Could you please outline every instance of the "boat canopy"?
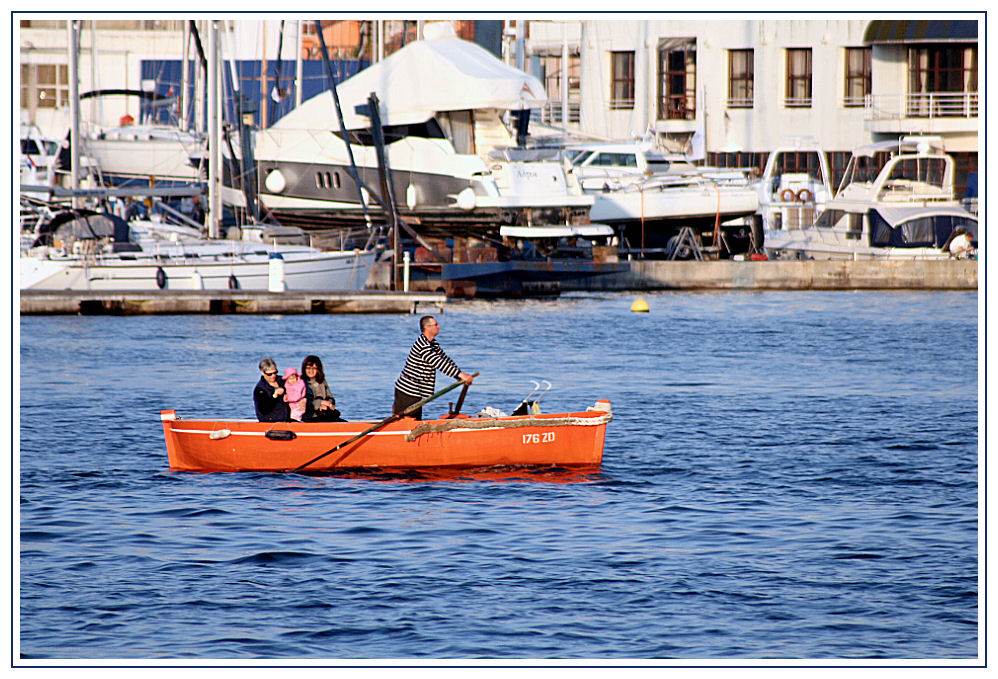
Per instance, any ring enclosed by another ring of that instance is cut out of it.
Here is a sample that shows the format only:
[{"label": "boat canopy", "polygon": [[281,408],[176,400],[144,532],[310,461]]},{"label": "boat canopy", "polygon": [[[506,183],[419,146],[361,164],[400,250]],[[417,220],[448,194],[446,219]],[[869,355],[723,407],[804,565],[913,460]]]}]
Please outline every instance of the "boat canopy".
[{"label": "boat canopy", "polygon": [[959,208],[926,209],[910,208],[878,208],[870,210],[870,245],[877,247],[893,247],[904,248],[923,247],[940,248],[947,244],[957,228],[961,228],[970,234],[973,240],[977,240],[977,220],[968,212]]},{"label": "boat canopy", "polygon": [[[520,110],[540,107],[546,100],[545,88],[538,79],[503,63],[486,50],[473,43],[449,36],[413,42],[341,83],[337,87],[347,130],[369,128],[370,118],[358,113],[356,107],[365,106],[372,91],[380,99],[382,125],[389,126],[422,123],[438,112],[480,109]],[[331,92],[327,90],[313,97],[275,123],[271,129],[337,129],[334,104]]]}]

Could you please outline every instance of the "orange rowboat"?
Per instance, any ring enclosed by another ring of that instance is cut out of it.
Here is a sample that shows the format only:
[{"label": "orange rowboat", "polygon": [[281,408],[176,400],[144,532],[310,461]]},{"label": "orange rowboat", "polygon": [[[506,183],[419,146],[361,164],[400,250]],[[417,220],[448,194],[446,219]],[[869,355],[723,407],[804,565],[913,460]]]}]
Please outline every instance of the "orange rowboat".
[{"label": "orange rowboat", "polygon": [[[593,466],[601,463],[607,422],[613,418],[609,401],[597,401],[595,406],[581,412],[486,418],[459,416],[420,421],[409,418],[395,420],[305,467],[302,471],[317,472],[363,469],[481,468],[496,466]],[[188,471],[259,471],[286,472],[364,432],[375,422],[299,423],[266,423],[242,420],[187,420],[179,418],[174,410],[162,410],[161,415],[170,469]]]}]

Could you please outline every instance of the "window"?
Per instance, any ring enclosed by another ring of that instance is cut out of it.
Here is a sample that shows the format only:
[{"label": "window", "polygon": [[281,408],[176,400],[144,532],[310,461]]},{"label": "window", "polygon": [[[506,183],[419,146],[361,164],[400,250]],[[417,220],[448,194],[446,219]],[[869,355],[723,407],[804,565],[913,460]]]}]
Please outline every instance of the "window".
[{"label": "window", "polygon": [[872,93],[871,60],[872,48],[867,47],[859,48],[845,48],[845,89],[843,102],[845,107],[861,107],[865,105],[865,98]]},{"label": "window", "polygon": [[810,108],[812,104],[812,50],[808,48],[786,49],[786,81],[785,104],[787,108]]},{"label": "window", "polygon": [[723,168],[733,168],[753,170],[757,176],[764,171],[769,153],[741,152],[708,152],[707,157],[707,163],[711,166]]},{"label": "window", "polygon": [[[560,55],[544,55],[539,57],[540,79],[544,82],[548,100],[544,106],[542,113],[543,120],[550,122],[562,122],[562,59]],[[569,122],[579,122],[581,73],[580,58],[578,54],[569,55],[568,70],[568,94]]]},{"label": "window", "polygon": [[978,96],[977,45],[933,45],[908,49],[909,93],[907,115],[915,117],[921,116],[942,117],[977,116]]},{"label": "window", "polygon": [[671,48],[667,45],[660,48],[658,53],[659,85],[658,118],[662,120],[695,120],[696,90],[696,56],[695,41],[686,41],[684,46]]},{"label": "window", "polygon": [[596,155],[589,166],[609,166],[632,167],[637,167],[637,162],[635,154],[619,153],[611,153],[603,152]]},{"label": "window", "polygon": [[729,69],[728,100],[727,104],[729,108],[753,108],[754,72],[754,49],[739,49],[737,50],[729,50]]},{"label": "window", "polygon": [[619,52],[611,52],[611,86],[610,109],[633,109],[635,85],[634,80],[634,63],[635,53],[631,51],[623,51]]},{"label": "window", "polygon": [[909,69],[909,90],[913,93],[952,92],[977,92],[977,46],[929,46],[918,48],[910,48],[908,53]]},{"label": "window", "polygon": [[850,151],[834,151],[827,154],[830,167],[830,172],[832,177],[831,186],[835,191],[840,185],[847,166],[852,155]]},{"label": "window", "polygon": [[57,108],[68,105],[69,97],[68,66],[64,64],[22,64],[20,69],[21,81],[21,108],[30,112],[30,117],[34,119],[34,112],[40,108]]}]

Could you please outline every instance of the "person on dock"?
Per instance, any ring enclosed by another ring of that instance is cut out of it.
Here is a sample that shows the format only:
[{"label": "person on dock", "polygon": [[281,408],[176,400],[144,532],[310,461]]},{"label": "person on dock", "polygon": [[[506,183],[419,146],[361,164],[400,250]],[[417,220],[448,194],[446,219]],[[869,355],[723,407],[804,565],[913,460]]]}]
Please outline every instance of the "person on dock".
[{"label": "person on dock", "polygon": [[308,355],[303,360],[301,370],[307,390],[306,410],[304,421],[343,422],[340,412],[336,407],[336,400],[327,383],[322,362],[318,356]]},{"label": "person on dock", "polygon": [[256,385],[253,392],[254,404],[258,421],[265,422],[286,422],[290,420],[290,411],[288,405],[283,399],[285,391],[283,382],[279,375],[277,366],[272,358],[266,357],[260,361],[259,366],[262,377]]},{"label": "person on dock", "polygon": [[[474,378],[471,374],[461,371],[453,360],[448,357],[435,339],[440,331],[440,325],[433,316],[424,316],[419,320],[420,334],[410,349],[405,365],[395,384],[393,414],[399,414],[422,399],[432,396],[435,389],[435,371],[439,370],[447,376],[459,379],[467,384],[471,384]],[[422,407],[408,415],[418,420],[422,419]]]},{"label": "person on dock", "polygon": [[289,367],[285,369],[284,384],[285,393],[283,397],[284,402],[288,404],[291,420],[298,421],[302,421],[306,411],[306,384],[299,374],[297,369],[293,367]]}]

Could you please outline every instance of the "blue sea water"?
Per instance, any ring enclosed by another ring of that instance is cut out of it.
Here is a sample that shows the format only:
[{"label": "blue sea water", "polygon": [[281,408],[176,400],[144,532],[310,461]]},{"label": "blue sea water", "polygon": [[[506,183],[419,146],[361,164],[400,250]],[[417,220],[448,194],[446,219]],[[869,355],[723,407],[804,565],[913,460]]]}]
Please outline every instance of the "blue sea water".
[{"label": "blue sea water", "polygon": [[322,356],[344,417],[374,419],[389,413],[392,385],[416,332],[415,316],[258,316],[26,317],[20,320],[19,641],[22,659],[414,658],[789,659],[977,658],[979,637],[977,296],[972,293],[779,293],[647,294],[651,314],[631,314],[628,295],[573,295],[554,302],[452,303],[441,316],[441,344],[463,369],[481,370],[465,408],[512,408],[538,378],[555,384],[542,404],[547,412],[580,409],[603,397],[613,401],[603,466],[591,474],[522,472],[506,478],[421,479],[417,476],[319,476],[170,472],[157,411],[175,407],[181,416],[250,417],[258,358],[271,354],[282,369],[312,352]]}]

